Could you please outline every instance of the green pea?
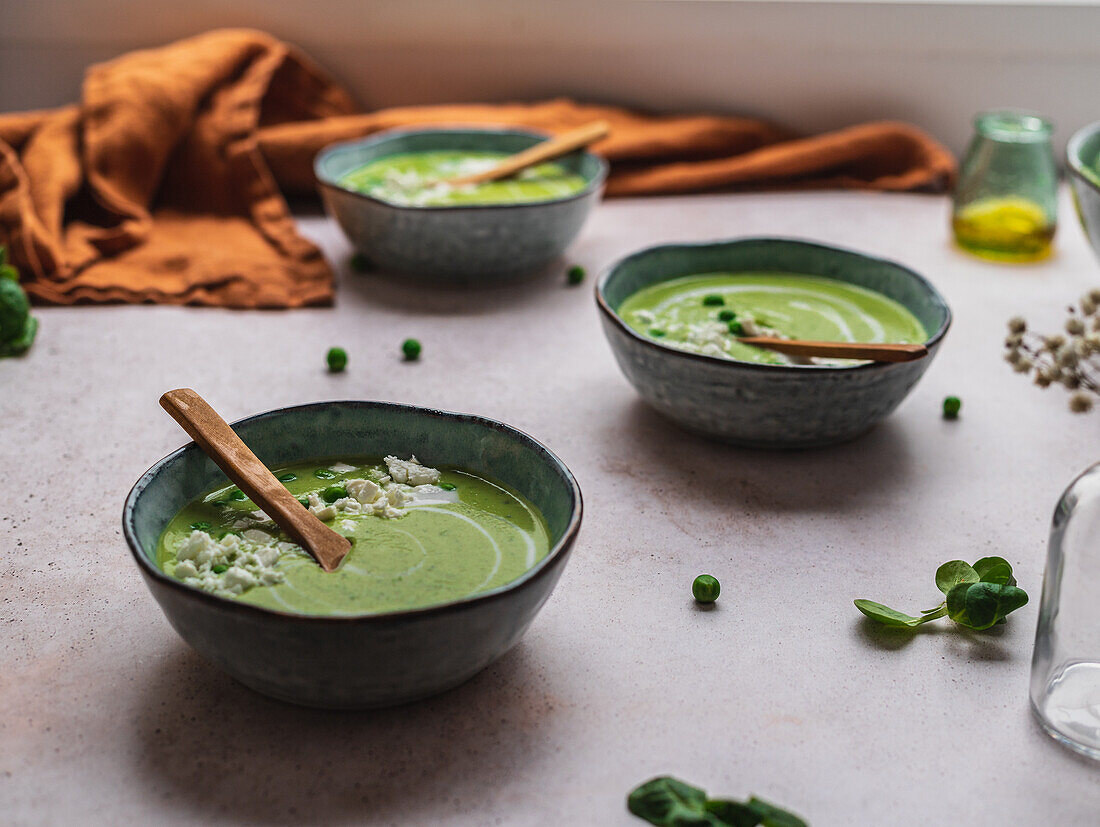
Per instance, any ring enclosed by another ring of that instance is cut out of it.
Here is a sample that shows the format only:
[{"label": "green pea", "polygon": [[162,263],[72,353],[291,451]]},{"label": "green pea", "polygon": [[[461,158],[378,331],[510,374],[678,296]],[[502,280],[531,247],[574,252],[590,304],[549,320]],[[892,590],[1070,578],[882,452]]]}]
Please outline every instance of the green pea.
[{"label": "green pea", "polygon": [[343,484],[334,484],[325,488],[321,495],[323,500],[328,503],[332,503],[339,499],[344,498],[348,496],[346,488]]},{"label": "green pea", "polygon": [[401,347],[406,361],[414,361],[418,359],[422,350],[421,343],[417,340],[412,338],[404,340]]},{"label": "green pea", "polygon": [[287,472],[278,476],[277,479],[281,482],[285,483],[297,480],[297,475],[291,472]]},{"label": "green pea", "polygon": [[211,527],[211,523],[204,521],[197,521],[190,524],[190,528],[193,530],[205,531],[209,531]]},{"label": "green pea", "polygon": [[212,567],[212,571],[216,574],[221,574],[228,570],[229,566],[223,564],[219,564]]},{"label": "green pea", "polygon": [[586,270],[582,266],[574,265],[567,271],[567,280],[570,285],[578,285],[583,282],[586,275]]},{"label": "green pea", "polygon": [[445,482],[439,484],[440,488],[444,490],[451,491],[456,490],[456,486],[453,484]]},{"label": "green pea", "polygon": [[728,322],[735,320],[736,318],[736,314],[733,310],[727,309],[722,309],[718,314],[718,320]]},{"label": "green pea", "polygon": [[947,396],[943,402],[943,416],[947,419],[956,419],[961,409],[961,401],[958,397],[952,396]]},{"label": "green pea", "polygon": [[658,328],[650,328],[647,333],[652,337],[659,338],[664,337],[667,333],[662,329]]},{"label": "green pea", "polygon": [[321,479],[332,479],[336,477],[336,473],[327,468],[322,468],[314,471],[313,473],[316,478]]},{"label": "green pea", "polygon": [[719,596],[720,592],[720,583],[716,578],[710,575],[703,574],[696,577],[692,585],[692,592],[694,597],[697,602],[707,604],[715,602]]},{"label": "green pea", "polygon": [[718,294],[709,294],[703,297],[703,304],[706,306],[720,306],[725,304],[724,298]]},{"label": "green pea", "polygon": [[329,372],[336,373],[344,371],[347,365],[348,359],[347,352],[342,348],[334,347],[329,349],[326,356]]},{"label": "green pea", "polygon": [[307,497],[299,497],[298,502],[304,507],[309,508],[309,501]]},{"label": "green pea", "polygon": [[234,489],[229,495],[229,500],[240,501],[244,500],[247,498],[244,492],[238,489]]},{"label": "green pea", "polygon": [[735,320],[728,323],[728,332],[736,336],[742,336],[744,333],[743,324],[739,321]]}]

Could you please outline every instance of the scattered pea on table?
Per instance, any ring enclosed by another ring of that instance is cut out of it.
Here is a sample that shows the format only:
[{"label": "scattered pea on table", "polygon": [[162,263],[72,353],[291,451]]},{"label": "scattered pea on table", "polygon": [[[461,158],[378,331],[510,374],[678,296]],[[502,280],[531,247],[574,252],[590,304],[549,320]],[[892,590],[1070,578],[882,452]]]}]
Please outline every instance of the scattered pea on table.
[{"label": "scattered pea on table", "polygon": [[344,371],[347,365],[348,359],[347,353],[343,348],[337,347],[333,347],[328,350],[326,358],[329,372],[338,373]]},{"label": "scattered pea on table", "polygon": [[567,280],[570,285],[578,285],[582,283],[586,275],[586,269],[579,265],[573,265],[567,272]]},{"label": "scattered pea on table", "polygon": [[422,347],[420,342],[416,339],[409,338],[402,343],[402,351],[406,361],[414,361],[418,359],[421,353]]},{"label": "scattered pea on table", "polygon": [[719,596],[720,592],[720,583],[716,578],[710,575],[704,574],[696,577],[692,585],[692,592],[694,597],[697,602],[707,604],[715,602]]},{"label": "scattered pea on table", "polygon": [[943,417],[946,419],[956,419],[961,409],[961,401],[958,397],[952,396],[947,396],[943,402]]}]

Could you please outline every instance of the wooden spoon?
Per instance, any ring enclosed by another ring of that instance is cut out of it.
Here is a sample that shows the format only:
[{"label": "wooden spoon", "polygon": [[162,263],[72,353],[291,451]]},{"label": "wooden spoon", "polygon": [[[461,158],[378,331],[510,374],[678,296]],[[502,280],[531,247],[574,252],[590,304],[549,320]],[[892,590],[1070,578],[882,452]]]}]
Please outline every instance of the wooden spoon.
[{"label": "wooden spoon", "polygon": [[222,418],[192,389],[176,389],[165,393],[160,399],[160,404],[181,426],[215,464],[292,539],[308,551],[326,572],[334,571],[351,548],[349,539],[337,534],[300,503],[257,457]]},{"label": "wooden spoon", "polygon": [[791,355],[869,360],[881,362],[906,362],[922,358],[928,354],[928,348],[922,344],[835,342],[800,340],[791,340],[761,336],[750,336],[737,339],[743,343],[763,347]]},{"label": "wooden spoon", "polygon": [[590,144],[606,136],[610,129],[610,124],[602,119],[565,132],[508,157],[489,170],[444,181],[448,185],[457,186],[481,183],[511,176],[524,169],[555,158]]}]

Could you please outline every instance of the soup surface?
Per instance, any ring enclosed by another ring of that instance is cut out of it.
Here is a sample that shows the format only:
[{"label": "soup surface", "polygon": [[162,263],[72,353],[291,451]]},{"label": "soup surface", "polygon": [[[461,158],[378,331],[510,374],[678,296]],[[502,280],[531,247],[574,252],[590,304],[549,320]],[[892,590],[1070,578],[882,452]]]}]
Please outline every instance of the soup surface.
[{"label": "soup surface", "polygon": [[532,504],[504,485],[457,469],[439,470],[390,456],[381,461],[362,458],[308,462],[283,467],[273,472],[300,501],[340,534],[354,539],[353,547],[336,572],[325,572],[301,547],[293,543],[234,485],[219,487],[191,501],[170,521],[159,542],[158,563],[166,573],[196,588],[263,607],[307,614],[344,615],[392,611],[438,604],[492,589],[516,579],[549,553],[549,537],[544,518]]},{"label": "soup surface", "polygon": [[[711,273],[681,277],[650,285],[629,296],[618,309],[619,316],[635,331],[647,337],[682,350],[728,359],[768,364],[794,364],[808,362],[739,341],[737,337],[757,335],[778,336],[782,338],[832,341],[917,343],[925,341],[927,334],[920,322],[906,307],[876,291],[826,277],[772,272]],[[838,364],[859,364],[846,360],[813,359],[813,363]]]},{"label": "soup surface", "polygon": [[372,161],[346,174],[340,181],[343,187],[403,206],[442,206],[508,204],[547,201],[567,197],[583,190],[588,185],[583,176],[572,173],[560,164],[546,163],[529,168],[510,178],[473,185],[451,186],[442,181],[485,171],[499,163],[509,153],[461,151],[427,151],[392,155]]}]

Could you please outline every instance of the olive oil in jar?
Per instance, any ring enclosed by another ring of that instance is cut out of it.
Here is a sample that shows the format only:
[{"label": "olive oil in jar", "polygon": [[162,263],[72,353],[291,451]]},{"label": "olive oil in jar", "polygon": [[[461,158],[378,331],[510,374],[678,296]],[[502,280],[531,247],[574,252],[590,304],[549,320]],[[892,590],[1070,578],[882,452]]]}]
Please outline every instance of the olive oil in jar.
[{"label": "olive oil in jar", "polygon": [[1011,196],[986,198],[965,206],[953,215],[952,224],[955,238],[959,246],[978,256],[1003,261],[1023,262],[1041,260],[1050,254],[1056,225],[1039,205],[1025,198]]}]

